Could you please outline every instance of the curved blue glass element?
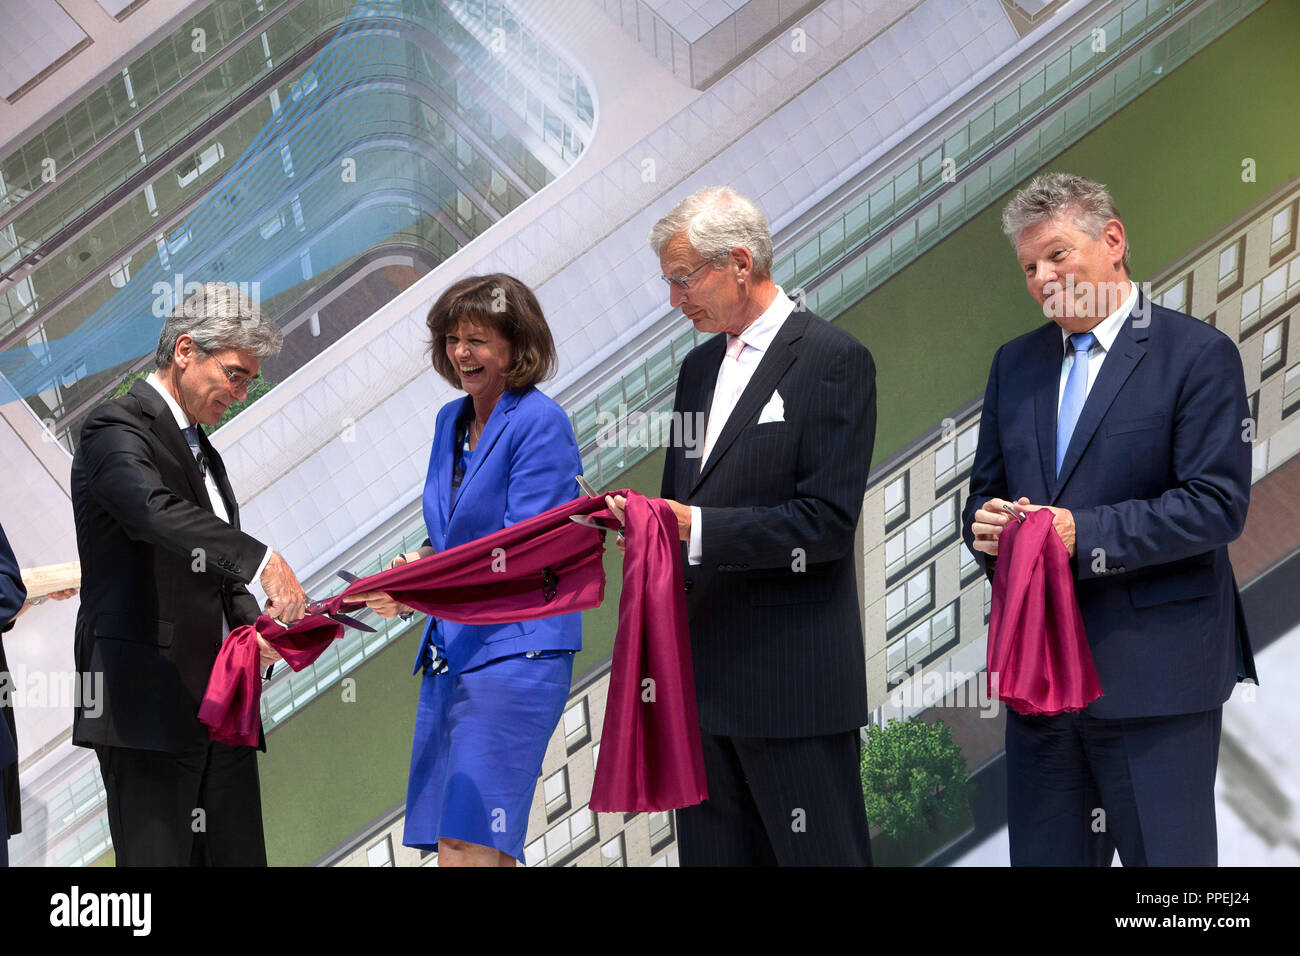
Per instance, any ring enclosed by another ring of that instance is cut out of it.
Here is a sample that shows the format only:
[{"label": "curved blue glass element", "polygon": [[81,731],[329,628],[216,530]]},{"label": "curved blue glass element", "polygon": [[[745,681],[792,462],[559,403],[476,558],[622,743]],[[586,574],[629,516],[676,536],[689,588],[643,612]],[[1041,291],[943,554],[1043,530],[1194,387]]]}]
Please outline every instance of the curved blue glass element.
[{"label": "curved blue glass element", "polygon": [[[447,12],[422,0],[368,0],[357,6],[295,85],[274,118],[190,214],[159,243],[159,250],[124,286],[66,337],[0,351],[0,402],[26,396],[131,362],[154,351],[162,322],[189,284],[220,281],[239,285],[262,303],[350,260],[431,215],[456,249],[514,207],[504,196],[507,181],[522,177],[473,145],[475,137],[490,150],[493,141],[475,131],[472,119],[461,114],[459,125],[474,134],[458,138],[444,117],[486,107],[489,123],[506,108],[504,90],[513,66],[528,71],[519,48],[444,26]],[[448,90],[430,87],[411,52],[414,44],[465,71],[486,102],[447,102]],[[555,163],[577,154],[590,130],[589,96],[577,77],[574,111],[585,128],[564,125],[560,143],[549,128],[536,133],[537,146],[552,144]],[[473,4],[452,2],[441,5],[472,13]],[[514,147],[529,148],[512,137],[505,138]]]}]

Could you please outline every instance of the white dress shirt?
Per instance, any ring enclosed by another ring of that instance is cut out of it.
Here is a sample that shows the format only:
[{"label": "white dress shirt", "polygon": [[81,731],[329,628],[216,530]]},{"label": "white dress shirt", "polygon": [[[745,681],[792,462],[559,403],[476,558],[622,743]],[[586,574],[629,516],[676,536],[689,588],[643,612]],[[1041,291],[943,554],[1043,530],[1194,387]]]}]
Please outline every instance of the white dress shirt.
[{"label": "white dress shirt", "polygon": [[[794,309],[796,304],[777,285],[777,295],[762,314],[737,336],[746,344],[736,360],[738,367],[730,373],[735,376],[731,383],[741,395],[747,387],[764,355],[782,326]],[[711,406],[707,434],[717,438],[734,408],[734,404],[719,400],[719,389],[723,376],[723,364],[720,364],[714,391],[715,403]],[[702,564],[702,519],[700,506],[690,506],[691,526],[687,561],[692,565]],[[699,463],[702,469],[712,449],[711,442],[707,442]],[[715,416],[721,414],[715,425]]]},{"label": "white dress shirt", "polygon": [[[1111,349],[1123,323],[1136,304],[1138,293],[1137,284],[1130,281],[1130,292],[1121,306],[1089,331],[1096,337],[1097,342],[1088,354],[1088,371],[1085,392],[1086,397],[1095,381],[1105,358]],[[1058,415],[1063,398],[1068,376],[1074,361],[1074,352],[1069,343],[1069,333],[1062,328],[1062,342],[1064,353],[1059,381],[1058,396]]]},{"label": "white dress shirt", "polygon": [[[181,432],[192,425],[185,413],[157,376],[156,370],[145,379],[161,396],[171,411]],[[204,477],[205,483],[214,513],[219,518],[229,524],[230,518],[223,498],[213,476],[211,468],[208,468]],[[259,580],[272,554],[272,549],[268,547],[252,579],[254,581]],[[228,623],[223,614],[223,634],[228,634],[230,630]]]}]

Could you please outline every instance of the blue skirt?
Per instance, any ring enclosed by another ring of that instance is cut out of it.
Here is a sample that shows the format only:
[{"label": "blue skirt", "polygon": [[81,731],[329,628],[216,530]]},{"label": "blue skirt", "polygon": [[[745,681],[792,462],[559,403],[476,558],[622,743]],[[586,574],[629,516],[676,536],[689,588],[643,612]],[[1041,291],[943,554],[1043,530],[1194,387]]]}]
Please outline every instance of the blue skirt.
[{"label": "blue skirt", "polygon": [[573,651],[541,651],[533,658],[520,653],[463,672],[449,671],[423,676],[416,718],[403,841],[405,845],[435,852],[442,837],[493,847],[523,862],[528,818],[546,747],[561,717],[570,692]]}]

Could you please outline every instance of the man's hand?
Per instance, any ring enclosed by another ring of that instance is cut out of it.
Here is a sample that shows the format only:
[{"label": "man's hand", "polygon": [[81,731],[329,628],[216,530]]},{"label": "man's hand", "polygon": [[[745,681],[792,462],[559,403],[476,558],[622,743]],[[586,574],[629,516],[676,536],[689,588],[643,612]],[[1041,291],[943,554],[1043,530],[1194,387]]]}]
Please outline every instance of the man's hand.
[{"label": "man's hand", "polygon": [[679,539],[685,542],[689,542],[691,534],[691,511],[690,507],[673,500],[666,499],[677,519]]},{"label": "man's hand", "polygon": [[[690,507],[672,500],[665,499],[673,511],[678,523],[679,541],[690,541],[691,519],[691,512]],[[625,515],[626,497],[618,495],[607,495],[605,499],[607,507],[622,524],[626,523]],[[621,532],[617,543],[621,553],[625,548],[625,542]]]},{"label": "man's hand", "polygon": [[[611,496],[606,494],[605,499],[607,507],[620,523],[622,525],[626,524],[625,512],[626,500],[625,496],[617,495]],[[621,555],[625,553],[626,545],[625,535],[620,531],[616,538],[616,545]]]},{"label": "man's hand", "polygon": [[[1011,504],[1002,499],[993,497],[974,513],[972,525],[973,545],[975,550],[995,557],[998,553],[998,542],[1002,530],[1012,518],[1003,508],[1003,504]],[[1029,504],[1029,499],[1023,496],[1014,504],[1022,508]]]},{"label": "man's hand", "polygon": [[265,610],[269,616],[287,625],[302,619],[305,615],[307,598],[299,581],[290,567],[277,552],[272,552],[260,580],[262,587],[269,597]]},{"label": "man's hand", "polygon": [[1022,511],[1035,511],[1045,508],[1053,513],[1053,527],[1060,538],[1070,556],[1074,557],[1076,553],[1076,530],[1072,512],[1064,508],[1029,504],[1021,499]]},{"label": "man's hand", "polygon": [[263,669],[283,659],[281,654],[262,637],[259,635],[257,639],[260,655],[260,662]]},{"label": "man's hand", "polygon": [[31,608],[39,605],[43,603],[48,599],[59,601],[65,600],[70,598],[78,593],[78,588],[71,588],[62,590],[54,591],[42,596],[26,599],[18,612],[13,619],[15,621]]}]

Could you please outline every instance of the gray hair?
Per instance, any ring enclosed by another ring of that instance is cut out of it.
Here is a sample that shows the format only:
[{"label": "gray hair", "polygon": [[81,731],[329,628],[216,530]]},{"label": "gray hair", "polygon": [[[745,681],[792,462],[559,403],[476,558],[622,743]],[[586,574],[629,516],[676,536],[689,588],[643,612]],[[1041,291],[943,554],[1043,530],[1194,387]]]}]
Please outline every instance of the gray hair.
[{"label": "gray hair", "polygon": [[770,277],[773,255],[772,239],[766,219],[754,204],[726,186],[716,186],[698,190],[678,203],[653,226],[649,234],[649,244],[657,256],[676,235],[684,234],[691,247],[702,257],[716,264],[725,259],[733,247],[739,246],[747,249],[753,259],[755,274],[760,277]]},{"label": "gray hair", "polygon": [[[1036,177],[1012,197],[1002,213],[1002,230],[1014,245],[1023,230],[1040,222],[1070,214],[1077,227],[1094,240],[1099,238],[1107,221],[1121,218],[1105,185],[1069,173],[1048,173]],[[1131,272],[1130,249],[1126,236],[1123,264],[1126,273]]]},{"label": "gray hair", "polygon": [[161,331],[155,358],[158,369],[170,367],[179,336],[189,335],[199,350],[207,354],[220,349],[247,351],[261,359],[279,353],[283,343],[283,334],[271,320],[263,315],[256,296],[250,296],[243,284],[212,282],[192,289],[167,317]]}]

